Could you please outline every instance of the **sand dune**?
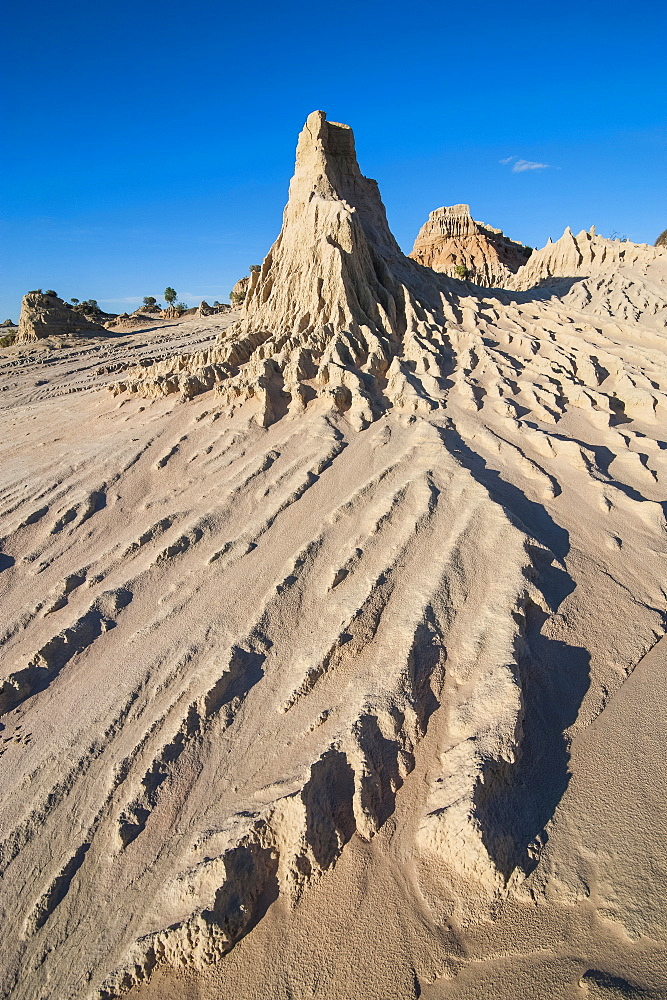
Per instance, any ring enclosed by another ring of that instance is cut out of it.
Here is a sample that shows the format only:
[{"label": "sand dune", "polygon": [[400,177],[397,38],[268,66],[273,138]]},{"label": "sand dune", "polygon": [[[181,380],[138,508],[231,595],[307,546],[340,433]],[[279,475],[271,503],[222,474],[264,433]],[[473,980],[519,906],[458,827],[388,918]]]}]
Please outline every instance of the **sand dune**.
[{"label": "sand dune", "polygon": [[3,989],[16,1000],[135,997],[407,998],[667,996],[664,905],[664,744],[667,358],[665,354],[666,252],[579,234],[535,253],[507,289],[480,288],[439,275],[402,256],[389,231],[376,186],[358,173],[352,138],[317,112],[302,134],[283,232],[252,283],[243,316],[210,317],[37,356],[14,353],[0,365],[3,655],[0,736]]}]

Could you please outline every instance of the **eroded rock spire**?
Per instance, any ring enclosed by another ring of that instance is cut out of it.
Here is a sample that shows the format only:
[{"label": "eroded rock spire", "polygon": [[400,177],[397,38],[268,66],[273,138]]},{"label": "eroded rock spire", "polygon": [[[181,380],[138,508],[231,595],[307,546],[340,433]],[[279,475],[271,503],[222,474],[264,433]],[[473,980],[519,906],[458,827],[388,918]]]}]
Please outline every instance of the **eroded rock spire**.
[{"label": "eroded rock spire", "polygon": [[456,317],[449,303],[455,299],[447,280],[405,257],[390,231],[376,181],[363,177],[357,163],[352,130],[346,125],[327,121],[324,111],[314,111],[308,118],[298,140],[295,169],[280,233],[259,270],[252,270],[240,320],[228,328],[209,352],[171,361],[132,373],[113,388],[118,392],[128,389],[150,397],[178,391],[188,397],[215,387],[229,406],[253,397],[261,402],[263,424],[271,423],[281,412],[302,410],[314,397],[325,397],[359,427],[365,426],[387,407],[410,397],[414,406],[432,408],[438,404],[417,398],[397,359],[406,349],[406,337]]},{"label": "eroded rock spire", "polygon": [[362,176],[356,158],[353,133],[349,126],[327,121],[324,111],[314,111],[308,118],[298,140],[295,172],[291,182],[280,235],[265,259],[260,272],[253,273],[245,304],[245,315],[242,327],[248,330],[266,329],[297,333],[356,331],[364,327],[395,337],[403,333],[402,292],[392,268],[400,267],[404,258],[390,231],[376,181]]}]

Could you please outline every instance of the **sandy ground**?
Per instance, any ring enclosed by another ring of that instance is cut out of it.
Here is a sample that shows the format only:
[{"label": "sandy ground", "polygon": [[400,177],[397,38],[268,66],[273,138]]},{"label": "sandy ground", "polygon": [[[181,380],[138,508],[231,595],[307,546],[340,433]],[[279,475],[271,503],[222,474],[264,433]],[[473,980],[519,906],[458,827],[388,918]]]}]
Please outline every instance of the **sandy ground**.
[{"label": "sandy ground", "polygon": [[[447,407],[426,418],[396,406],[361,432],[321,398],[263,428],[253,398],[229,415],[209,392],[194,399],[115,397],[102,388],[139,355],[149,360],[203,347],[221,330],[219,316],[27,357],[9,353],[0,366],[3,656],[3,713],[0,744],[5,992],[18,1000],[114,995],[159,967],[129,994],[143,998],[288,998],[665,997],[665,645],[665,467],[662,412],[626,390],[627,407],[602,406],[605,388],[643,367],[663,389],[664,358],[654,331],[583,318],[551,338],[568,305],[540,300],[496,309],[457,363],[466,376],[447,389]],[[597,405],[583,404],[571,372],[595,355]],[[539,389],[539,366],[560,384]]]},{"label": "sandy ground", "polygon": [[[406,888],[405,857],[395,831],[408,824],[416,803],[405,789],[398,793],[395,816],[369,845],[354,841],[333,873],[327,875],[295,911],[276,902],[262,924],[210,973],[157,973],[151,985],[130,994],[164,1000],[306,996],[392,998],[414,996],[479,1000],[489,997],[548,998],[667,996],[667,961],[664,943],[665,856],[655,847],[664,843],[667,775],[663,753],[667,712],[667,651],[664,639],[644,658],[601,716],[572,741],[571,782],[559,807],[549,843],[553,862],[572,883],[566,893],[552,887],[547,899],[504,902],[493,920],[468,929],[438,933]],[[638,918],[635,927],[624,927],[623,916],[633,910]]]}]

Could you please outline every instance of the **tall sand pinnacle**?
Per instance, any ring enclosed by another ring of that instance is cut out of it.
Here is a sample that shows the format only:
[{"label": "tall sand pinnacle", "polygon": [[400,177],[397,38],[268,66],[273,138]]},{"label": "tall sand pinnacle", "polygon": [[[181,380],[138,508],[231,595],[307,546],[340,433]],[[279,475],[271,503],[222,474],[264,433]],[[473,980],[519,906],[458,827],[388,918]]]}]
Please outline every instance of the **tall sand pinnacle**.
[{"label": "tall sand pinnacle", "polygon": [[404,332],[400,275],[405,259],[390,231],[376,181],[363,177],[357,164],[353,133],[349,126],[327,121],[324,111],[314,111],[308,118],[298,140],[295,168],[280,234],[264,261],[261,272],[252,274],[242,328],[303,333],[357,332],[365,327],[395,339]]}]

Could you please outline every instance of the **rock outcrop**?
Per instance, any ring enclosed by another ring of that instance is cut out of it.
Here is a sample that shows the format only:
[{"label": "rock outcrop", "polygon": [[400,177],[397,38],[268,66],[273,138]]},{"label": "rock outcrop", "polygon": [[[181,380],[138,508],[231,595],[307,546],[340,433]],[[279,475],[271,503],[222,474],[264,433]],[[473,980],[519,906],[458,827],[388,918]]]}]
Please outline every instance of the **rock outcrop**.
[{"label": "rock outcrop", "polygon": [[545,247],[533,252],[529,260],[508,282],[507,287],[525,289],[536,286],[553,278],[587,276],[601,270],[608,272],[618,267],[636,264],[647,264],[658,259],[659,251],[648,245],[604,238],[597,233],[594,225],[589,231],[583,230],[575,236],[568,226],[561,237],[556,243],[549,240]]},{"label": "rock outcrop", "polygon": [[244,303],[250,284],[250,275],[247,275],[238,280],[233,287],[230,294],[230,298],[232,306],[239,306]]},{"label": "rock outcrop", "polygon": [[663,333],[667,324],[667,292],[664,281],[665,254],[661,249],[642,244],[604,238],[597,234],[594,225],[589,231],[583,230],[575,236],[569,227],[556,243],[549,241],[545,247],[533,253],[528,261],[507,284],[508,289],[525,291],[536,288],[543,289],[542,294],[552,294],[562,299],[567,293],[568,307],[600,316],[633,322],[639,321]]},{"label": "rock outcrop", "polygon": [[27,293],[23,298],[17,336],[17,343],[33,342],[46,337],[73,334],[104,332],[104,327],[91,321],[68,305],[55,295],[35,291]]},{"label": "rock outcrop", "polygon": [[129,331],[147,327],[155,324],[161,317],[137,310],[131,314],[126,313],[122,313],[105,323],[105,328],[109,330],[121,331]]},{"label": "rock outcrop", "polygon": [[502,231],[472,219],[468,205],[460,204],[441,208],[432,212],[416,238],[410,257],[433,270],[455,277],[464,278],[482,286],[503,287],[511,276],[526,262],[531,253],[531,249],[506,237]]},{"label": "rock outcrop", "polygon": [[655,243],[655,247],[667,247],[667,229],[660,234]]}]

